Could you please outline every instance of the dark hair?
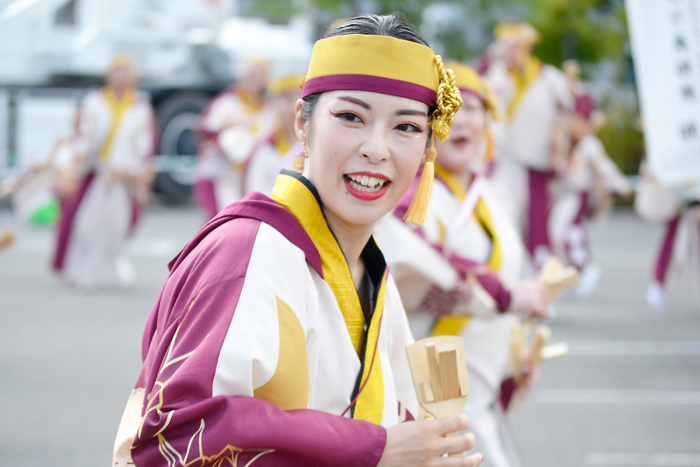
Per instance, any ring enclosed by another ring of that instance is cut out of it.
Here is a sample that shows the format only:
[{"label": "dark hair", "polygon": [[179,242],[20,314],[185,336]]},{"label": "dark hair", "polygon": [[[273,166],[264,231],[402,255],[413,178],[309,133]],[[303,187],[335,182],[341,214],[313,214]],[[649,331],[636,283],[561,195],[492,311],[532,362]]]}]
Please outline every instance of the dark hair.
[{"label": "dark hair", "polygon": [[[329,28],[324,37],[326,38],[344,35],[355,34],[387,36],[428,46],[427,42],[418,34],[414,28],[405,21],[401,13],[394,13],[390,15],[364,15],[351,18],[334,27]],[[317,93],[304,97],[301,114],[304,119],[310,121],[316,104],[322,93]],[[431,116],[436,107],[430,107],[429,114]]]}]

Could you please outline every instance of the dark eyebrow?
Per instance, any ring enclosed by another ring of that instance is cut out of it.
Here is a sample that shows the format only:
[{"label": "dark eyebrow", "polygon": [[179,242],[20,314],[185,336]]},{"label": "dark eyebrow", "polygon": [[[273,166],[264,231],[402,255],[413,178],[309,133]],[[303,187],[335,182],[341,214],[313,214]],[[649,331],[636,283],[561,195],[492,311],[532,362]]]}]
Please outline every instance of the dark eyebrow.
[{"label": "dark eyebrow", "polygon": [[347,96],[339,96],[338,99],[356,104],[366,109],[370,110],[371,106],[367,103],[359,99]]},{"label": "dark eyebrow", "polygon": [[[338,99],[356,104],[368,110],[371,110],[371,106],[367,103],[359,99],[353,97],[347,96],[339,96]],[[416,110],[408,109],[397,110],[396,115],[400,116],[407,115],[415,115],[428,117],[427,112]]]},{"label": "dark eyebrow", "polygon": [[406,115],[412,115],[423,116],[428,117],[428,116],[427,112],[425,112],[417,110],[405,109],[401,109],[403,110],[398,110],[395,114],[399,116]]}]

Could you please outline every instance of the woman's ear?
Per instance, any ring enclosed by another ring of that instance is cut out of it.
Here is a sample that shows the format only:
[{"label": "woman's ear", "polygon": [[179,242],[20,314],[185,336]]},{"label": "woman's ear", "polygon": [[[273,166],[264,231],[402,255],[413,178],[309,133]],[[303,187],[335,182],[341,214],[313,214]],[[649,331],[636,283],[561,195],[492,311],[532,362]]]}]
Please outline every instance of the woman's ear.
[{"label": "woman's ear", "polygon": [[297,137],[299,141],[308,146],[307,134],[308,136],[308,126],[309,122],[303,116],[302,108],[304,100],[300,99],[296,102],[295,131]]}]

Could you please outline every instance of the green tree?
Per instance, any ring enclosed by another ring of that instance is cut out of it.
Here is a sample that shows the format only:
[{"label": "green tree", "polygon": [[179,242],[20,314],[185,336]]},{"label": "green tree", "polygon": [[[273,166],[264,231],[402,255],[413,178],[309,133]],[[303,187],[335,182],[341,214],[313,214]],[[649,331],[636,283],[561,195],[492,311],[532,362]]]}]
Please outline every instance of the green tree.
[{"label": "green tree", "polygon": [[528,19],[542,34],[542,41],[537,50],[537,54],[543,61],[558,65],[564,60],[573,58],[582,62],[596,63],[604,59],[619,61],[622,57],[624,45],[628,41],[624,13],[624,6],[621,1],[607,0],[521,0],[527,5],[530,12]]}]

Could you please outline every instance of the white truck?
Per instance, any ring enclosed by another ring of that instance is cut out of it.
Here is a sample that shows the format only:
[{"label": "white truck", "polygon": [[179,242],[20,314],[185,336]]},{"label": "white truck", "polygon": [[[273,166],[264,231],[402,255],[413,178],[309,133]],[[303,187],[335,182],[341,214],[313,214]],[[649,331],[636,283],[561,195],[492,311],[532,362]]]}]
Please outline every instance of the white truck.
[{"label": "white truck", "polygon": [[156,180],[156,189],[168,200],[176,202],[188,198],[195,150],[192,128],[198,115],[214,95],[233,82],[238,62],[250,56],[266,57],[272,64],[272,75],[304,71],[310,57],[312,46],[310,24],[301,18],[286,25],[272,25],[261,19],[238,16],[239,8],[237,0],[0,0],[0,176],[23,158],[52,145],[56,136],[65,136],[72,126],[70,115],[84,93],[100,84],[104,72],[113,56],[122,53],[131,54],[140,78],[140,87],[150,94],[158,119],[160,130],[158,158],[160,171]]}]

